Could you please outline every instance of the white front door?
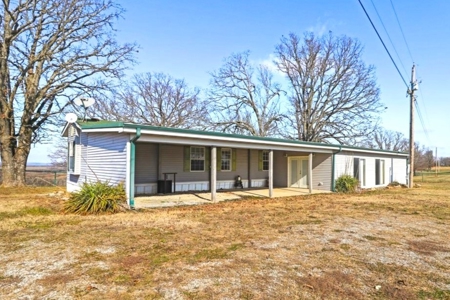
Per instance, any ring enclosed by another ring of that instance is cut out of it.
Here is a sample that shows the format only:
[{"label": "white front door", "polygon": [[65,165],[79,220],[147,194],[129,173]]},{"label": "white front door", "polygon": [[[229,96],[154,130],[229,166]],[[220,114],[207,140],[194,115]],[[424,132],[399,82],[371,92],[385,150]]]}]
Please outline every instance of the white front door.
[{"label": "white front door", "polygon": [[289,187],[302,188],[307,188],[308,186],[308,158],[290,158],[289,161]]}]

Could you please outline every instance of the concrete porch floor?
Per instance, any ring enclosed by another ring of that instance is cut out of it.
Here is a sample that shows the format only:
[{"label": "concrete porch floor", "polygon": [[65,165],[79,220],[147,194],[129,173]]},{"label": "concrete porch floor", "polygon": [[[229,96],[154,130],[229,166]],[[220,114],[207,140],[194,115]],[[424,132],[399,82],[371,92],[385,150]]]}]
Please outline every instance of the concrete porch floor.
[{"label": "concrete porch floor", "polygon": [[[207,192],[201,192],[197,193],[181,193],[147,196],[137,196],[135,199],[135,209],[148,208],[169,207],[187,205],[196,205],[208,203],[213,203],[211,200],[211,193]],[[217,191],[216,198],[217,202],[231,200],[235,200],[247,197],[256,197],[267,198],[269,195],[269,190],[267,189],[253,189]],[[292,196],[309,195],[309,189],[286,188],[274,188],[273,193],[274,197],[285,197]],[[313,194],[324,193],[330,193],[329,191],[313,190]]]}]

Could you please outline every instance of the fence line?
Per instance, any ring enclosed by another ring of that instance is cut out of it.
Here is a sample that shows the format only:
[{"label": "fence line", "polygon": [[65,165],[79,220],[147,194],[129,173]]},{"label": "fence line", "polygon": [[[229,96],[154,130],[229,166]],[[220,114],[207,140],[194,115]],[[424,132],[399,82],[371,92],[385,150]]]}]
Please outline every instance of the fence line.
[{"label": "fence line", "polygon": [[[44,170],[40,169],[26,169],[26,181],[27,185],[40,186],[64,186],[66,183],[66,170],[58,169],[48,169]],[[0,168],[0,184],[2,181],[2,171]]]}]

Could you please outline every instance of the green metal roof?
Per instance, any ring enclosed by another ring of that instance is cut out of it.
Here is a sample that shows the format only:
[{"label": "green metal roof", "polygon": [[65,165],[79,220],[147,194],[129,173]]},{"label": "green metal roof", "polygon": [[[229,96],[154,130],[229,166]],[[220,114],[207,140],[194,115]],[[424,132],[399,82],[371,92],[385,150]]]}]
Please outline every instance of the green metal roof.
[{"label": "green metal roof", "polygon": [[203,131],[198,130],[163,127],[129,123],[114,121],[99,120],[101,121],[86,121],[78,122],[82,129],[88,129],[129,128],[134,129],[141,128],[141,130],[150,130],[164,132],[169,132],[191,134],[221,137],[236,138],[246,140],[255,140],[273,142],[296,144],[301,145],[320,146],[329,148],[333,148],[345,150],[360,150],[373,151],[383,153],[409,154],[405,152],[374,149],[360,147],[348,146],[336,144],[330,144],[314,142],[308,142],[302,141],[268,137],[251,136],[225,133],[221,132]]}]

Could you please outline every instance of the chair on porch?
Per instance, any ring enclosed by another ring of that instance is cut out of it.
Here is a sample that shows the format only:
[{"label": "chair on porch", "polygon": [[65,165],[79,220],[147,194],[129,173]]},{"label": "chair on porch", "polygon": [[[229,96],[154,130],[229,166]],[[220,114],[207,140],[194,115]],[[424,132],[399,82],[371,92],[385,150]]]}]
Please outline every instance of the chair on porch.
[{"label": "chair on porch", "polygon": [[234,183],[235,188],[238,188],[239,187],[243,189],[243,185],[242,180],[240,175],[238,175],[235,180],[235,185]]}]

